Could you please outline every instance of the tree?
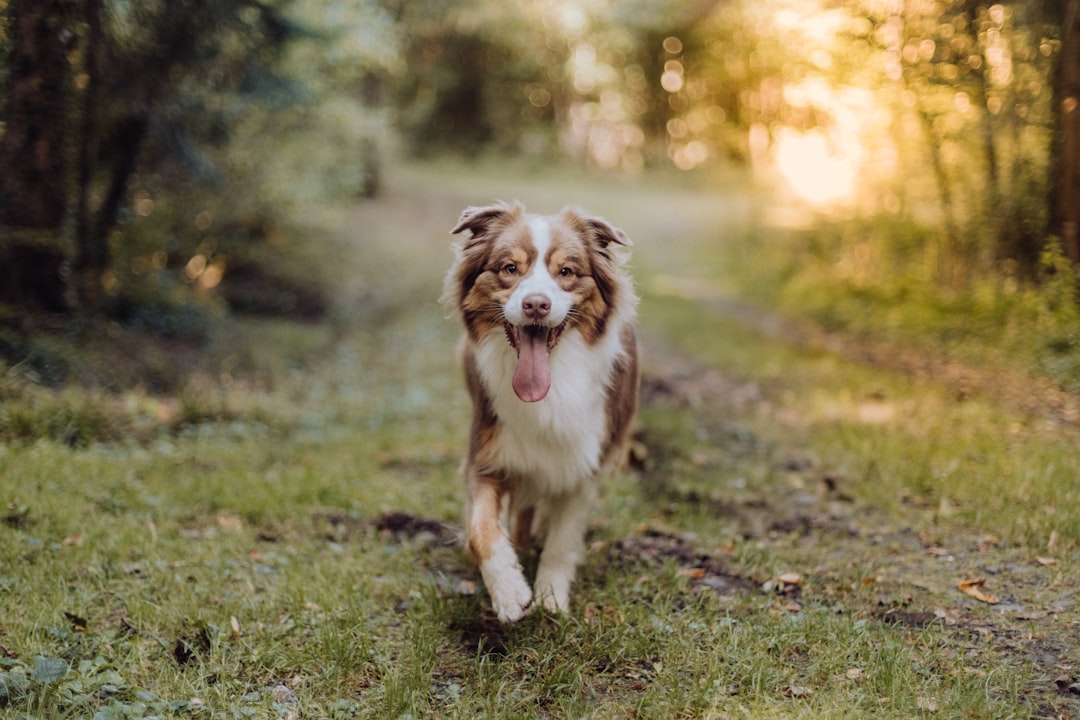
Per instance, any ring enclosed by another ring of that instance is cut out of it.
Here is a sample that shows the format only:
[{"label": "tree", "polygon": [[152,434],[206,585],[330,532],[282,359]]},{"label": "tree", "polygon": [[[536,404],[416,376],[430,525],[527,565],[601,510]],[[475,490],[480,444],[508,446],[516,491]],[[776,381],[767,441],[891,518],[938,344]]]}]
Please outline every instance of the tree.
[{"label": "tree", "polygon": [[9,40],[3,96],[6,100],[4,133],[0,136],[0,287],[0,300],[21,300],[52,311],[64,308],[64,282],[61,272],[62,254],[39,240],[40,231],[56,231],[61,227],[67,208],[67,109],[70,102],[71,75],[67,54],[75,41],[75,0],[11,0],[6,4]]},{"label": "tree", "polygon": [[0,166],[5,169],[0,175],[0,223],[9,227],[38,228],[57,228],[62,220],[66,207],[65,187],[67,116],[71,75],[67,54],[75,39],[74,28],[76,6],[74,0],[11,0],[8,4],[10,42],[6,78],[6,128],[0,139]]},{"label": "tree", "polygon": [[[285,147],[296,137],[340,140],[338,131],[358,146],[355,167],[374,156],[371,143],[357,140],[367,130],[362,103],[377,100],[378,72],[392,65],[395,52],[375,2],[343,3],[333,0],[131,0],[0,0],[0,101],[0,301],[64,311],[66,298],[77,311],[115,311],[117,290],[138,271],[122,266],[152,252],[184,268],[206,231],[190,221],[226,185],[244,189],[229,193],[238,213],[264,213],[286,193],[259,174],[284,173],[283,156],[292,161],[311,151]],[[352,185],[374,187],[375,177],[365,168],[338,172],[356,179]],[[260,152],[260,139],[275,132],[286,133],[272,153]],[[151,234],[168,240],[149,250],[135,246]],[[329,98],[338,104],[324,117],[313,109]],[[308,48],[288,68],[289,54],[305,42]],[[278,195],[262,200],[256,196],[270,188]]]},{"label": "tree", "polygon": [[1059,237],[1067,257],[1075,264],[1080,265],[1080,165],[1080,0],[1068,0],[1064,3],[1061,41],[1062,45],[1053,77],[1053,99],[1055,126],[1050,204],[1050,233]]}]

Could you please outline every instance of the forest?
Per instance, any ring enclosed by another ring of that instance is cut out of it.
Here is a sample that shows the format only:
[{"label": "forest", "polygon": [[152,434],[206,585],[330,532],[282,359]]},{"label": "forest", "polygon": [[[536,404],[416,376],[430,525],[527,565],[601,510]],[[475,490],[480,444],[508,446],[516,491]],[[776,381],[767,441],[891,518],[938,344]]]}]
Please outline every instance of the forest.
[{"label": "forest", "polygon": [[399,157],[513,157],[629,175],[669,170],[702,180],[741,174],[770,191],[784,223],[855,222],[862,237],[848,264],[869,283],[914,275],[947,292],[969,291],[975,281],[993,278],[1009,286],[1043,281],[1057,254],[1074,267],[1080,260],[1077,230],[1080,207],[1080,26],[1076,0],[988,3],[969,0],[835,0],[815,2],[536,2],[320,0],[140,2],[3,0],[0,39],[2,302],[54,313],[131,314],[150,303],[185,303],[199,294],[223,294],[242,305],[244,278],[254,272],[252,249],[282,233],[299,208],[374,195],[382,163]]}]

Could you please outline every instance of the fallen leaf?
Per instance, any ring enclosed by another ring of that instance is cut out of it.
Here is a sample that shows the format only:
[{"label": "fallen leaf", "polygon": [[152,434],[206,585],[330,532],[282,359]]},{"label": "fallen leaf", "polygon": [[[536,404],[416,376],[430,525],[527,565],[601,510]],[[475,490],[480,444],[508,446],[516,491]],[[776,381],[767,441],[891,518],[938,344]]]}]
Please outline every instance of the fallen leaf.
[{"label": "fallen leaf", "polygon": [[63,614],[71,624],[72,628],[75,632],[86,632],[88,625],[88,620],[75,614],[64,611]]},{"label": "fallen leaf", "polygon": [[81,546],[85,538],[84,533],[80,532],[66,537],[62,540],[61,545],[67,547],[76,547]]},{"label": "fallen leaf", "polygon": [[598,622],[601,618],[605,618],[617,625],[621,625],[624,621],[624,616],[615,608],[611,606],[606,606],[601,608],[593,604],[588,604],[585,609],[584,614],[586,622],[591,626]]},{"label": "fallen leaf", "polygon": [[680,568],[678,571],[678,576],[685,577],[692,579],[702,579],[705,575],[705,570],[701,568]]},{"label": "fallen leaf", "polygon": [[784,695],[787,697],[797,699],[807,698],[813,695],[813,689],[805,686],[790,685],[783,688]]},{"label": "fallen leaf", "polygon": [[851,668],[846,671],[845,676],[850,680],[858,681],[862,679],[864,675],[863,669],[859,668]]},{"label": "fallen leaf", "polygon": [[232,633],[232,637],[234,640],[240,638],[240,627],[238,619],[234,616],[230,616],[230,624]]},{"label": "fallen leaf", "polygon": [[965,594],[981,602],[989,604],[996,604],[1000,602],[997,596],[983,591],[983,587],[985,583],[985,578],[966,579],[958,584],[958,589]]},{"label": "fallen leaf", "polygon": [[797,586],[802,583],[802,577],[800,574],[792,572],[782,573],[777,579],[782,583]]},{"label": "fallen leaf", "polygon": [[1035,560],[1039,564],[1045,566],[1051,566],[1057,563],[1057,559],[1049,557],[1036,556]]},{"label": "fallen leaf", "polygon": [[955,626],[958,622],[957,618],[949,613],[948,611],[942,608],[938,608],[933,613],[935,617],[943,621],[946,626]]},{"label": "fallen leaf", "polygon": [[916,699],[916,704],[918,708],[927,712],[936,712],[938,709],[938,704],[935,698],[928,698],[920,696]]},{"label": "fallen leaf", "polygon": [[1053,530],[1050,535],[1047,544],[1047,552],[1052,555],[1056,553],[1059,539],[1059,535],[1057,530]]},{"label": "fallen leaf", "polygon": [[796,601],[784,598],[777,598],[774,602],[770,603],[769,610],[775,612],[784,612],[792,614],[798,614],[802,609],[802,605]]},{"label": "fallen leaf", "polygon": [[239,532],[243,531],[244,527],[242,519],[234,515],[228,514],[221,514],[216,517],[216,522],[219,527],[223,529],[235,532]]}]

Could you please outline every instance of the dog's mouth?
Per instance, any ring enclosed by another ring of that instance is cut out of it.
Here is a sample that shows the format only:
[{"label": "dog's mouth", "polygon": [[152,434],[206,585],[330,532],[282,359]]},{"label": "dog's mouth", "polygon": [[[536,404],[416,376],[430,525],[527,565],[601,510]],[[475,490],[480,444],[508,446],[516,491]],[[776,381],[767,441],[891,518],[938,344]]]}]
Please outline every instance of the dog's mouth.
[{"label": "dog's mouth", "polygon": [[504,321],[504,329],[509,343],[517,352],[518,360],[513,379],[513,387],[519,399],[525,402],[536,402],[543,399],[549,390],[551,381],[550,375],[549,356],[559,341],[566,327],[566,320],[556,327],[534,324],[516,326]]}]

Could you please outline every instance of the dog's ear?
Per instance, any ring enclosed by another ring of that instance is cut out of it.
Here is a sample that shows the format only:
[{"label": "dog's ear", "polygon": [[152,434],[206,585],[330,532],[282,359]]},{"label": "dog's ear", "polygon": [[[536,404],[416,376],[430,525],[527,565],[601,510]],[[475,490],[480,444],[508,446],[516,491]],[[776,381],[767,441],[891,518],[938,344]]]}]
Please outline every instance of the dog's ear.
[{"label": "dog's ear", "polygon": [[614,243],[626,247],[630,247],[632,242],[626,233],[622,230],[612,225],[601,218],[595,217],[588,217],[586,221],[587,226],[592,230],[597,241],[602,248],[607,248],[609,244]]},{"label": "dog's ear", "polygon": [[463,211],[457,223],[451,231],[451,234],[457,234],[469,229],[473,238],[478,238],[486,234],[493,224],[504,224],[507,220],[518,217],[523,212],[523,207],[518,203],[509,203],[501,201],[487,206],[470,206]]},{"label": "dog's ear", "polygon": [[601,250],[607,250],[609,245],[614,244],[626,247],[630,247],[633,243],[624,231],[614,226],[602,218],[588,215],[576,208],[569,207],[563,210],[563,216],[574,227],[588,239],[596,243]]}]

